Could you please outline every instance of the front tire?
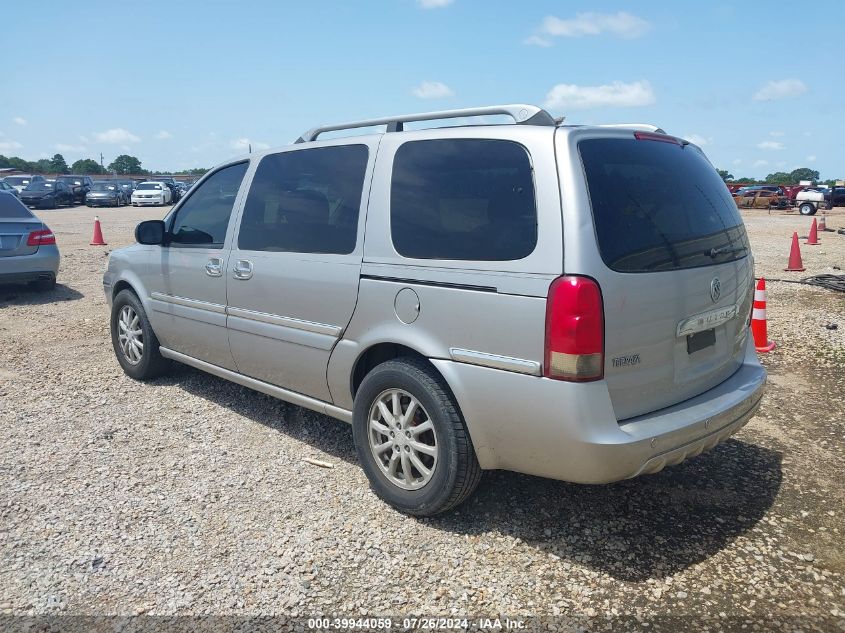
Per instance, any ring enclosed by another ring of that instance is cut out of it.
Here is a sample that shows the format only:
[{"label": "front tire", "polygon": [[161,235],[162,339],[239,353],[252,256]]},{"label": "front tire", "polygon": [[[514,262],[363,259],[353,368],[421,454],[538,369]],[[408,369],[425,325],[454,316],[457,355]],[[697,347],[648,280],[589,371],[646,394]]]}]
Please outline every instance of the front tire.
[{"label": "front tire", "polygon": [[355,397],[353,416],[353,435],[358,458],[375,494],[402,513],[418,516],[431,516],[451,509],[463,502],[477,487],[482,475],[470,437],[454,398],[443,380],[428,363],[419,359],[407,357],[388,361],[376,367],[363,380]]},{"label": "front tire", "polygon": [[166,373],[171,363],[160,354],[158,340],[151,327],[143,306],[137,296],[129,290],[122,290],[115,298],[112,305],[110,325],[113,348],[119,363],[126,374],[137,380],[148,380]]},{"label": "front tire", "polygon": [[806,216],[813,216],[816,212],[816,208],[814,205],[804,202],[799,207],[799,214]]}]

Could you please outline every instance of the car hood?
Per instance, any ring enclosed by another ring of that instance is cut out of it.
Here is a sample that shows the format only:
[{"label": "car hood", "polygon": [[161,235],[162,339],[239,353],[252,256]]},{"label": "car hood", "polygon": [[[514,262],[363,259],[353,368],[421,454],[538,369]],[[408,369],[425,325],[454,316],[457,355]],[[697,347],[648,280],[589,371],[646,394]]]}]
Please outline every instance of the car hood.
[{"label": "car hood", "polygon": [[113,197],[120,194],[118,192],[112,191],[105,192],[103,191],[89,191],[86,197],[95,198],[102,198]]},{"label": "car hood", "polygon": [[27,198],[41,198],[50,195],[54,194],[54,190],[50,190],[46,191],[21,191],[21,196]]},{"label": "car hood", "polygon": [[164,194],[164,190],[135,190],[132,195],[157,195]]}]

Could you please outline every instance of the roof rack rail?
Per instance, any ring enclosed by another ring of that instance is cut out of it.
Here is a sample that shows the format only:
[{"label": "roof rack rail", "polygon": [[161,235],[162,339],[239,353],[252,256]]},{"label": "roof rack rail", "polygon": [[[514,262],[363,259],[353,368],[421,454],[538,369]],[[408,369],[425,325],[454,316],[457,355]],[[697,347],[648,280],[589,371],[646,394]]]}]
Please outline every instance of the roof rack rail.
[{"label": "roof rack rail", "polygon": [[387,125],[387,132],[403,131],[403,124],[407,122],[426,121],[466,117],[492,115],[507,115],[513,118],[515,124],[549,126],[556,126],[556,121],[548,112],[536,106],[523,104],[510,104],[473,108],[459,109],[422,113],[365,120],[340,124],[321,126],[310,129],[294,142],[299,143],[314,141],[321,134],[326,132],[367,127],[379,125]]}]

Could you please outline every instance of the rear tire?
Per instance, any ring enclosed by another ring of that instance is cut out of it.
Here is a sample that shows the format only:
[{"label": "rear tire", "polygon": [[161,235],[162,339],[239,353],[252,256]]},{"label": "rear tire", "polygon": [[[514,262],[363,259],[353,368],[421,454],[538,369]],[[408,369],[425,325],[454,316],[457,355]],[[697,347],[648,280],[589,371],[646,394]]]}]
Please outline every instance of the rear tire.
[{"label": "rear tire", "polygon": [[799,214],[806,216],[810,216],[815,215],[817,210],[815,206],[809,203],[805,202],[799,206]]},{"label": "rear tire", "polygon": [[[470,437],[453,396],[443,380],[427,362],[416,358],[406,357],[385,362],[373,369],[363,380],[355,397],[353,416],[353,436],[359,461],[376,495],[400,512],[417,516],[431,516],[454,508],[471,495],[480,481],[482,474]],[[408,421],[403,420],[415,400],[416,406]],[[394,393],[398,394],[392,405],[381,407],[379,403],[391,402]],[[432,430],[422,432],[413,430],[424,425]],[[396,418],[391,417],[397,402],[399,409]],[[429,475],[417,466],[421,463]],[[416,447],[422,447],[423,451],[417,452]]]},{"label": "rear tire", "polygon": [[[118,361],[125,373],[136,380],[148,380],[162,375],[170,369],[171,363],[160,354],[158,340],[153,331],[142,304],[136,295],[131,290],[121,290],[115,298],[112,305],[110,325],[113,348]],[[141,347],[139,352],[138,343]]]}]

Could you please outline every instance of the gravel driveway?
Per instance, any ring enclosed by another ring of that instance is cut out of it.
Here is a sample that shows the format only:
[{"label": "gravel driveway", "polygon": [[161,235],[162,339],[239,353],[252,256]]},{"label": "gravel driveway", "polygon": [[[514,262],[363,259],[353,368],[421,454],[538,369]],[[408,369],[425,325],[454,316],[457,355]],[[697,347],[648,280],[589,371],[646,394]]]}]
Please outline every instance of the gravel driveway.
[{"label": "gravel driveway", "polygon": [[[136,222],[164,215],[161,209],[100,209],[107,247],[90,247],[93,211],[78,208],[39,212],[57,235],[63,257],[57,290],[43,294],[19,287],[0,287],[0,611],[0,630],[32,625],[25,615],[80,615],[375,616],[449,615],[529,617],[526,625],[603,630],[615,622],[624,628],[651,621],[651,630],[688,630],[705,617],[714,629],[739,630],[747,623],[778,630],[842,630],[845,626],[845,498],[843,444],[845,433],[845,294],[780,282],[769,282],[769,333],[779,346],[762,360],[770,371],[770,388],[759,414],[739,434],[710,453],[654,475],[607,486],[580,486],[504,472],[488,473],[473,500],[446,516],[421,520],[402,516],[372,495],[355,458],[350,426],[185,367],[168,377],[145,385],[126,378],[112,355],[101,279],[109,249],[130,243]],[[793,230],[806,235],[810,220],[791,214],[746,213],[759,274],[788,280],[845,267],[845,236],[825,232],[821,246],[802,247],[807,273],[783,273]],[[845,226],[845,208],[828,214],[828,227]],[[305,456],[333,463],[328,470],[301,461]]]}]

